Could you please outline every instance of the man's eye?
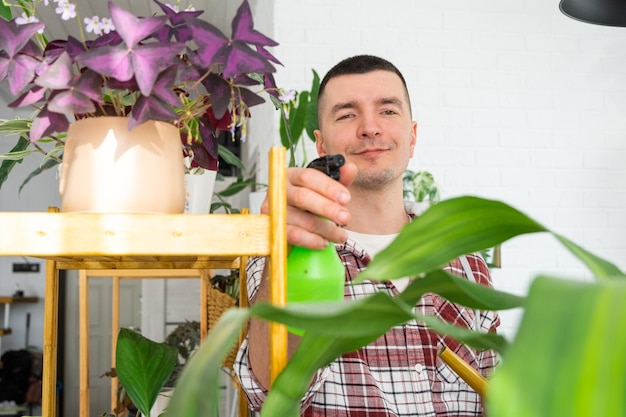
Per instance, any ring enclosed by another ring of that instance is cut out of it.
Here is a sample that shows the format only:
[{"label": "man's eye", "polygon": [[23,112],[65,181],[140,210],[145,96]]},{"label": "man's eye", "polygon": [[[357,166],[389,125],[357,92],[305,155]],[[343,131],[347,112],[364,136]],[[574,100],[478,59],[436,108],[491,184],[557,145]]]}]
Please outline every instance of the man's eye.
[{"label": "man's eye", "polygon": [[352,114],[342,114],[344,115],[340,115],[337,117],[337,121],[338,120],[348,119],[354,117],[354,115]]},{"label": "man's eye", "polygon": [[384,109],[383,114],[388,115],[394,115],[398,113],[394,110],[387,109],[389,110],[385,110]]}]

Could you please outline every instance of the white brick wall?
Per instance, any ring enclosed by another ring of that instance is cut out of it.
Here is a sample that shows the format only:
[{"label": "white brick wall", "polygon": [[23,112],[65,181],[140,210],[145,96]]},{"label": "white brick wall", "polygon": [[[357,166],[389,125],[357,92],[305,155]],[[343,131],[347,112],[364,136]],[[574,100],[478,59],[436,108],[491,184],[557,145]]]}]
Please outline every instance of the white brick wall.
[{"label": "white brick wall", "polygon": [[[273,37],[281,44],[272,50],[285,65],[276,75],[280,87],[302,89],[310,86],[312,67],[322,75],[338,60],[357,53],[373,53],[389,59],[405,73],[412,98],[415,117],[419,124],[417,154],[409,168],[431,170],[440,184],[446,197],[471,194],[502,200],[518,208],[554,230],[626,269],[626,51],[626,28],[611,28],[585,24],[570,19],[559,13],[557,0],[414,0],[394,1],[392,5],[373,0],[332,1],[328,0],[274,0]],[[544,272],[581,279],[590,279],[583,266],[557,244],[551,236],[532,235],[515,239],[503,245],[503,269],[492,271],[497,288],[524,294],[533,277]],[[502,331],[512,336],[519,319],[519,311],[504,312]]]}]

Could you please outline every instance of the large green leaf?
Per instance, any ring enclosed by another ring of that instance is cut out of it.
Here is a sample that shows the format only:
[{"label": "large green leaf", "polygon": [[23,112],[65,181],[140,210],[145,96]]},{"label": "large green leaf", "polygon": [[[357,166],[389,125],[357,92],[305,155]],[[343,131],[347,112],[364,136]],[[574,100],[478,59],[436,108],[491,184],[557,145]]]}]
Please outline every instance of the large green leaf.
[{"label": "large green leaf", "polygon": [[24,137],[28,136],[32,124],[32,120],[28,118],[17,118],[13,119],[0,119],[0,133],[7,135],[16,135]]},{"label": "large green leaf", "polygon": [[[298,416],[299,401],[315,371],[331,362],[342,354],[362,347],[386,332],[390,328],[408,320],[420,320],[435,331],[445,334],[476,348],[491,348],[501,353],[508,365],[509,358],[525,354],[516,366],[523,367],[543,354],[544,341],[557,344],[563,357],[569,351],[561,348],[581,343],[575,331],[579,313],[583,315],[589,305],[583,303],[585,288],[595,288],[590,283],[576,294],[556,289],[547,297],[535,300],[542,289],[531,291],[532,309],[550,308],[555,300],[566,300],[570,320],[574,327],[549,318],[553,313],[535,314],[528,322],[528,345],[521,349],[510,348],[502,336],[472,332],[437,319],[413,314],[412,307],[425,292],[435,292],[452,301],[472,308],[496,310],[527,306],[530,300],[474,284],[436,268],[463,254],[491,246],[523,233],[546,232],[545,228],[518,211],[502,203],[470,197],[440,202],[403,230],[399,237],[360,274],[361,278],[391,279],[403,276],[420,276],[396,298],[380,293],[363,299],[332,303],[308,303],[278,308],[265,303],[254,304],[248,313],[241,312],[233,316],[225,315],[200,349],[203,358],[178,383],[185,388],[173,415],[194,416],[204,411],[216,413],[217,388],[205,391],[204,387],[217,387],[217,373],[223,356],[231,345],[242,322],[248,315],[304,329],[305,333],[299,348],[275,382],[264,405],[263,416]],[[624,275],[614,265],[590,253],[561,236],[554,235],[596,275],[608,277]],[[608,297],[612,291],[603,292],[604,304],[598,301],[598,305],[617,305],[624,281],[607,279],[600,283],[615,285],[619,297]],[[504,410],[524,399],[526,393],[522,388],[502,402]],[[612,315],[604,311],[598,318],[622,319],[622,306]],[[514,416],[570,415],[561,413],[533,414],[533,410]],[[534,326],[541,326],[551,337],[533,333]],[[190,394],[185,392],[197,386],[203,387],[202,393]],[[549,368],[550,361],[541,357],[542,371]],[[623,352],[626,343],[620,340],[617,346]],[[505,384],[514,384],[515,371]],[[494,405],[500,394],[494,394]]]},{"label": "large green leaf", "polygon": [[487,395],[488,413],[489,417],[554,417],[625,416],[626,410],[626,334],[623,330],[626,325],[626,283],[622,280],[608,280],[595,283],[583,283],[542,277],[535,280],[530,289],[525,313],[515,340],[504,358],[502,366],[491,379]]},{"label": "large green leaf", "polygon": [[[283,308],[273,306],[267,303],[256,303],[250,309],[252,315],[266,320],[280,322],[290,327],[299,328],[311,333],[338,336],[362,337],[372,334],[384,334],[392,325],[408,321],[414,317],[410,307],[401,301],[382,293],[377,293],[362,299],[340,302],[316,303],[306,303],[290,304]],[[362,323],[369,323],[363,327]]]},{"label": "large green leaf", "polygon": [[280,416],[285,417],[298,417],[300,413],[300,400],[306,391],[313,375],[320,368],[327,365],[332,361],[331,357],[337,357],[343,353],[350,352],[375,340],[377,336],[373,335],[353,338],[347,337],[339,337],[305,333],[298,348],[290,360],[288,365],[274,382],[262,409],[261,416],[266,417]]},{"label": "large green leaf", "polygon": [[21,192],[23,188],[31,179],[45,171],[54,167],[60,164],[58,159],[49,158],[44,160],[42,164],[31,172],[22,183],[18,189],[18,193],[22,193]]},{"label": "large green leaf", "polygon": [[471,308],[485,310],[501,310],[510,309],[523,306],[524,298],[471,282],[465,279],[441,270],[437,270],[427,274],[422,278],[416,279],[400,294],[399,298],[403,299],[405,303],[412,306],[416,304],[423,294],[430,292],[434,292],[451,301]]},{"label": "large green leaf", "polygon": [[574,255],[586,265],[596,278],[600,278],[604,279],[609,278],[625,278],[626,274],[620,270],[613,264],[593,254],[561,235],[555,234],[555,237]]},{"label": "large green leaf", "polygon": [[308,104],[306,109],[305,124],[305,130],[309,138],[314,142],[315,142],[314,130],[318,129],[318,95],[320,84],[320,78],[317,72],[313,68],[313,79],[310,92],[310,100]]},{"label": "large green leaf", "polygon": [[119,333],[116,351],[116,370],[120,383],[124,388],[135,405],[144,416],[149,415],[152,406],[156,400],[158,394],[165,384],[176,365],[178,352],[175,347],[167,344],[152,341],[131,330],[122,328]]},{"label": "large green leaf", "polygon": [[218,143],[218,154],[225,162],[238,168],[243,172],[246,168],[241,159],[226,147]]},{"label": "large green leaf", "polygon": [[[4,154],[2,158],[2,162],[0,165],[0,188],[7,179],[9,174],[17,163],[21,163],[22,159],[28,154],[23,154],[24,152],[31,152],[25,151],[29,145],[29,141],[23,137],[20,137],[16,145],[12,148],[8,154]],[[22,154],[24,155],[20,158],[18,157],[14,158],[5,155],[13,155],[15,154]]]},{"label": "large green leaf", "polygon": [[166,411],[166,416],[179,417],[219,417],[220,374],[222,373],[222,362],[234,344],[241,329],[249,316],[248,310],[233,308],[225,312],[208,335],[200,348],[186,364],[176,385],[174,393]]},{"label": "large green leaf", "polygon": [[222,197],[227,197],[235,195],[247,188],[256,185],[255,179],[251,178],[244,179],[243,177],[239,176],[236,181],[230,184],[224,189],[216,193],[217,194]]},{"label": "large green leaf", "polygon": [[3,0],[0,4],[0,16],[6,20],[11,20],[12,18],[11,7],[6,4],[5,0]]},{"label": "large green leaf", "polygon": [[310,93],[307,91],[303,91],[298,94],[298,103],[297,107],[292,107],[290,115],[289,123],[294,144],[298,143],[299,139],[303,132],[305,124],[305,119],[308,106],[310,99]]},{"label": "large green leaf", "polygon": [[547,229],[524,214],[502,202],[474,197],[460,197],[440,202],[432,206],[425,212],[403,228],[398,237],[373,260],[366,269],[358,275],[357,280],[386,280],[407,276],[415,276],[438,268],[458,256],[492,247],[512,237],[527,233],[547,231]]}]

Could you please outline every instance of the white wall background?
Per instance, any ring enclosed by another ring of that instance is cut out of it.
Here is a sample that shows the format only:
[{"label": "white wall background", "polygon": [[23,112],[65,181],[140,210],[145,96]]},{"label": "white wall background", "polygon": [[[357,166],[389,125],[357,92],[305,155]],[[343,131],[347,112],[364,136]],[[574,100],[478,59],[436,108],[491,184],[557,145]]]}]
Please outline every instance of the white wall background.
[{"label": "white wall background", "polygon": [[[273,36],[281,45],[272,49],[284,65],[275,76],[280,86],[287,89],[309,89],[313,68],[323,75],[333,64],[350,55],[365,53],[379,55],[393,61],[404,73],[412,96],[414,115],[419,124],[417,154],[409,168],[430,170],[443,189],[444,197],[471,194],[504,201],[626,270],[626,66],[626,28],[601,27],[572,20],[559,13],[557,0],[395,0],[391,3],[372,0],[333,1],[329,0],[274,0]],[[503,268],[492,272],[497,288],[524,295],[532,278],[541,272],[580,279],[589,279],[583,266],[545,234],[515,238],[502,246]],[[519,319],[519,312],[503,312],[501,332],[512,336]],[[255,6],[255,25],[265,29],[256,17],[260,10]]]}]

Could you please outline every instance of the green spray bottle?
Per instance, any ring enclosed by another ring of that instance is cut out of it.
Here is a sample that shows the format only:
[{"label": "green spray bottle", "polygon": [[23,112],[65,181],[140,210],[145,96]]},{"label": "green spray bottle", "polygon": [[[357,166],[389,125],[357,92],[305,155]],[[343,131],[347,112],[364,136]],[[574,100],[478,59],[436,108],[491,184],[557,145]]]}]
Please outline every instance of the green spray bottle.
[{"label": "green spray bottle", "polygon": [[[317,250],[297,246],[293,247],[287,258],[287,303],[327,301],[341,301],[344,297],[345,268],[336,251],[334,244],[330,243],[325,249]],[[335,180],[339,180],[339,169],[345,162],[345,158],[341,155],[328,155],[311,161],[307,167],[317,169],[325,173]],[[301,335],[305,333],[301,329],[287,328],[292,334]]]}]

